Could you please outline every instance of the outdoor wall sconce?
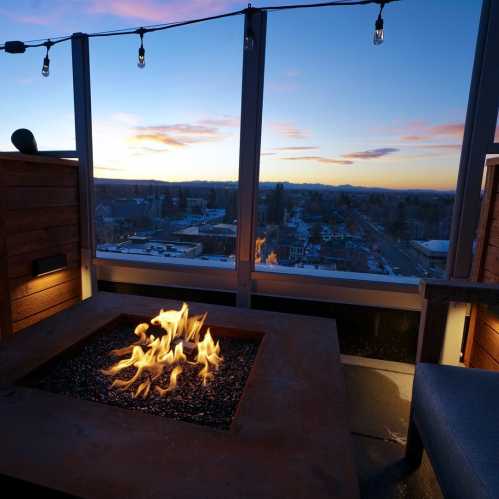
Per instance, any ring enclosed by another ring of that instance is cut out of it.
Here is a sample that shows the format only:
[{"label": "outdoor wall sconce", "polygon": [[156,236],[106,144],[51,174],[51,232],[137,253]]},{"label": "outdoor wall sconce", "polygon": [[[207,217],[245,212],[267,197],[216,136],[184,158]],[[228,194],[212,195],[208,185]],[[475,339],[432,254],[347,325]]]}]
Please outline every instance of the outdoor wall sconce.
[{"label": "outdoor wall sconce", "polygon": [[68,266],[66,254],[59,254],[51,256],[37,259],[32,262],[32,271],[33,277],[37,277],[41,276],[61,270],[62,270]]}]

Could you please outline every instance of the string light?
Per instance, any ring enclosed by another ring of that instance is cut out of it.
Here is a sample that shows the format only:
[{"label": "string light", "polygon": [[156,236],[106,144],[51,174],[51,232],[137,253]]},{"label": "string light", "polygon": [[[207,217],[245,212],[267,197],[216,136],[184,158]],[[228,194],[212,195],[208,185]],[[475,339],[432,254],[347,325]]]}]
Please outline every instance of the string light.
[{"label": "string light", "polygon": [[[83,35],[89,38],[99,37],[120,36],[135,34],[139,34],[141,42],[138,53],[138,61],[137,65],[140,69],[145,67],[145,50],[143,44],[143,38],[145,33],[160,31],[239,15],[248,14],[248,20],[244,37],[244,49],[249,51],[255,49],[256,39],[252,25],[252,13],[257,12],[269,12],[296,9],[350,6],[376,4],[380,5],[380,11],[376,21],[373,41],[376,46],[384,42],[384,25],[382,14],[385,4],[400,0],[337,0],[333,1],[305,4],[282,5],[253,8],[250,3],[246,9],[207,17],[137,28],[129,28],[112,31],[98,32]],[[24,53],[27,48],[46,47],[46,54],[43,60],[42,75],[48,77],[50,73],[50,64],[49,51],[52,46],[72,39],[77,35],[73,34],[68,36],[51,37],[47,40],[33,40],[28,42],[16,41],[8,41],[0,46],[0,50],[13,54]]]},{"label": "string light", "polygon": [[143,69],[145,66],[145,50],[143,45],[143,41],[144,33],[147,31],[143,28],[138,28],[137,32],[140,36],[141,44],[138,51],[138,60],[137,67]]},{"label": "string light", "polygon": [[43,60],[43,63],[41,73],[44,77],[48,77],[50,73],[49,72],[50,62],[49,55],[49,51],[51,47],[54,43],[49,39],[44,45],[46,48],[46,54]]},{"label": "string light", "polygon": [[252,27],[252,14],[256,9],[252,8],[251,4],[248,4],[247,14],[248,13],[247,25],[244,37],[244,50],[248,51],[252,51],[255,46],[255,38],[254,33]]},{"label": "string light", "polygon": [[375,22],[375,28],[373,40],[374,45],[379,45],[383,43],[384,39],[384,21],[382,17],[382,13],[385,3],[381,1],[380,11],[378,17]]}]

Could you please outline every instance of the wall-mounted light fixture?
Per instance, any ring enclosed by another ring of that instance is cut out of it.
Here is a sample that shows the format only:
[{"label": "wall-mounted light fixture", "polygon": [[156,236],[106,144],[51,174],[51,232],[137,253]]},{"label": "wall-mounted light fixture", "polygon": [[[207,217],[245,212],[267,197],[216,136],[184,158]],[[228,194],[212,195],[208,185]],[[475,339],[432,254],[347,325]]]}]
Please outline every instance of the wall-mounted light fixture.
[{"label": "wall-mounted light fixture", "polygon": [[58,254],[51,256],[37,259],[32,261],[32,273],[34,277],[38,277],[58,271],[65,269],[68,266],[66,254]]}]

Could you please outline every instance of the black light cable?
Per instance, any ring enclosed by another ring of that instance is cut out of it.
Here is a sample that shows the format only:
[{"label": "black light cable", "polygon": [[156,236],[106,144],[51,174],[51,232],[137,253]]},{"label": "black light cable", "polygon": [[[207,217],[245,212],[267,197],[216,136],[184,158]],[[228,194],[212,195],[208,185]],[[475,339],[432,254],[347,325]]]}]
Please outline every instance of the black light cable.
[{"label": "black light cable", "polygon": [[[251,14],[258,11],[264,11],[269,12],[296,9],[350,6],[357,6],[373,4],[380,4],[380,11],[375,23],[375,28],[373,41],[376,46],[384,42],[384,22],[382,15],[385,4],[400,0],[338,0],[327,2],[273,6],[255,8],[250,5],[245,9],[202,18],[136,28],[126,28],[118,30],[91,33],[84,35],[90,38],[120,36],[135,34],[139,34],[141,42],[138,53],[138,68],[145,68],[145,49],[143,45],[143,38],[146,33],[159,31],[245,14],[249,14],[249,20],[244,37],[244,50],[253,50],[255,45],[255,38],[251,22]],[[73,39],[77,35],[72,35],[53,37],[45,41],[41,40],[21,41],[8,41],[0,46],[0,50],[13,54],[23,53],[29,48],[46,47],[46,54],[43,61],[42,76],[49,76],[50,61],[49,56],[49,50],[54,45]]]}]

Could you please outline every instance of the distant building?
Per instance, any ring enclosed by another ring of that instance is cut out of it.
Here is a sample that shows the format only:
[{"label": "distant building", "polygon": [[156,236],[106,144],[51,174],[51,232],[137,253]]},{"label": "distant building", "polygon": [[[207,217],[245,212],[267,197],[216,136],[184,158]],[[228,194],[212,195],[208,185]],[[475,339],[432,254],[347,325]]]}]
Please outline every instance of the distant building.
[{"label": "distant building", "polygon": [[236,244],[237,234],[237,225],[233,224],[221,224],[208,224],[196,225],[179,230],[175,232],[175,236],[184,241],[190,241],[202,243],[205,253],[212,254],[219,254],[230,255],[234,253]]},{"label": "distant building", "polygon": [[203,198],[196,198],[188,197],[186,200],[186,205],[187,209],[189,212],[198,211],[204,211],[207,207],[207,202],[208,201]]},{"label": "distant building", "polygon": [[129,199],[119,199],[113,200],[111,204],[112,216],[115,218],[131,219],[135,219],[146,216],[148,211],[148,203],[146,203],[144,199],[138,198],[133,198]]},{"label": "distant building", "polygon": [[334,235],[332,230],[330,226],[328,225],[323,224],[321,228],[321,240],[325,242],[328,242],[332,240]]},{"label": "distant building", "polygon": [[151,239],[145,236],[130,236],[126,242],[115,244],[104,243],[97,246],[97,250],[103,252],[117,253],[134,255],[155,256],[172,257],[195,258],[200,256],[203,251],[203,247],[201,243],[193,243],[178,241],[167,241]]},{"label": "distant building", "polygon": [[302,261],[305,254],[305,244],[302,239],[298,238],[296,227],[283,226],[279,228],[277,247],[277,253],[279,258],[279,262],[283,264],[287,263],[292,264]]},{"label": "distant building", "polygon": [[426,241],[416,240],[411,241],[411,245],[416,251],[421,262],[426,268],[435,267],[443,269],[445,268],[449,247],[449,240],[430,240]]}]

